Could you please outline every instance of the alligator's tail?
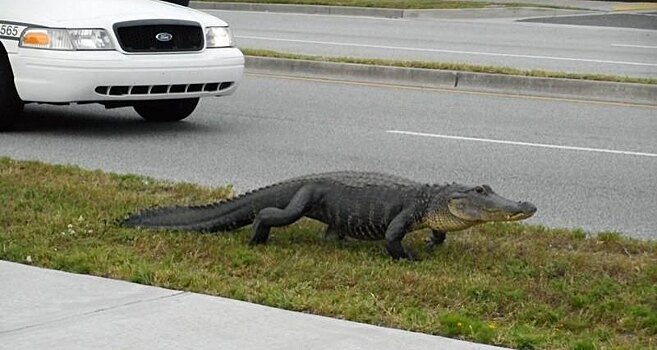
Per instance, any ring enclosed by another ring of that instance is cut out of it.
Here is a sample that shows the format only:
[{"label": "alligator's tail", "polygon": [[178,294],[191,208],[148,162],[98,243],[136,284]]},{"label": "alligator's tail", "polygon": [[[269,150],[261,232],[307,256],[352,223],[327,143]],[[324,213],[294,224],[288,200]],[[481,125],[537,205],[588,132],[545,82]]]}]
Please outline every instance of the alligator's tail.
[{"label": "alligator's tail", "polygon": [[204,206],[198,206],[184,207],[180,206],[152,208],[133,214],[129,216],[121,222],[121,226],[132,227],[143,227],[178,230],[203,231],[213,232],[214,231],[224,231],[233,229],[250,224],[253,220],[254,216],[251,210],[247,211],[242,208],[234,208],[233,202],[229,201],[227,202],[220,202]]},{"label": "alligator's tail", "polygon": [[211,232],[232,230],[252,223],[256,215],[262,208],[269,207],[284,208],[301,184],[297,183],[289,183],[270,186],[253,191],[228,200],[202,206],[191,206],[187,207],[179,206],[152,208],[130,215],[120,223],[123,227],[141,227]]}]

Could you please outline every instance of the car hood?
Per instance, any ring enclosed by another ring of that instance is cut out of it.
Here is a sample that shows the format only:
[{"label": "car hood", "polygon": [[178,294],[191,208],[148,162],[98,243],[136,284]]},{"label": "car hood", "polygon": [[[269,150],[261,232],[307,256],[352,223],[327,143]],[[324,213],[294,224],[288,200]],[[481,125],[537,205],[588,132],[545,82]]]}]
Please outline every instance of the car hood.
[{"label": "car hood", "polygon": [[206,26],[226,26],[225,22],[213,16],[193,9],[157,0],[82,0],[0,0],[0,20],[31,24],[40,26],[60,28],[100,28],[111,29],[112,25],[117,22],[152,19],[172,19],[194,21],[201,23]]}]

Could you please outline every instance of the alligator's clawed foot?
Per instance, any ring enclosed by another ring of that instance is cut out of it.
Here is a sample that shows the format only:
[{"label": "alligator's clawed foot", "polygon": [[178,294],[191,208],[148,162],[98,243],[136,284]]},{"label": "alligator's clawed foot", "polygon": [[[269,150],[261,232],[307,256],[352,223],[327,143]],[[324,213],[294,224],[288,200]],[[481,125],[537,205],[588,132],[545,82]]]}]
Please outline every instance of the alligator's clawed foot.
[{"label": "alligator's clawed foot", "polygon": [[257,220],[254,224],[252,229],[253,233],[252,237],[249,242],[249,245],[253,246],[258,245],[264,244],[267,242],[269,235],[269,231],[270,231],[269,227],[265,227]]},{"label": "alligator's clawed foot", "polygon": [[431,236],[426,238],[424,242],[425,242],[425,247],[427,251],[431,251],[436,247],[434,246],[440,245],[445,241],[446,237],[446,232],[442,231],[440,231],[432,230],[432,232]]},{"label": "alligator's clawed foot", "polygon": [[266,238],[265,240],[261,239],[257,239],[254,237],[249,241],[249,245],[252,246],[261,245],[266,243],[267,242]]},{"label": "alligator's clawed foot", "polygon": [[327,228],[322,235],[322,239],[327,242],[341,242],[345,240],[345,235],[334,229],[330,227],[327,227]]},{"label": "alligator's clawed foot", "polygon": [[425,238],[424,242],[425,244],[425,250],[428,252],[432,252],[435,246],[435,245],[434,241],[430,238]]},{"label": "alligator's clawed foot", "polygon": [[392,259],[397,261],[401,260],[412,261],[416,261],[418,260],[415,255],[403,249],[397,250],[392,250],[388,247],[388,252]]},{"label": "alligator's clawed foot", "polygon": [[401,259],[411,262],[419,261],[422,259],[420,259],[413,253],[407,252],[405,257]]}]

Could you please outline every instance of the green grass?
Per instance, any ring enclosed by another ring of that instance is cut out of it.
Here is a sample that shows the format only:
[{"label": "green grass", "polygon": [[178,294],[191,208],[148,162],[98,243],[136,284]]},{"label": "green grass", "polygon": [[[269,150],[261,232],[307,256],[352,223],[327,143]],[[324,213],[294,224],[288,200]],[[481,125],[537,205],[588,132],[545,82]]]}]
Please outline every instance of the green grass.
[{"label": "green grass", "polygon": [[576,7],[568,6],[549,5],[538,3],[534,3],[530,0],[514,2],[503,1],[451,0],[201,0],[199,1],[213,2],[246,3],[279,4],[304,5],[343,6],[378,8],[403,9],[415,10],[418,9],[467,9],[491,7],[535,7],[557,9],[580,9]]},{"label": "green grass", "polygon": [[592,236],[581,230],[565,230],[515,224],[486,225],[460,233],[449,234],[445,244],[431,253],[422,250],[425,233],[411,234],[404,243],[421,257],[420,262],[392,261],[386,254],[381,242],[327,241],[320,238],[322,226],[309,220],[274,231],[268,245],[252,248],[247,245],[249,229],[223,235],[127,229],[118,226],[116,222],[129,212],[153,205],[172,203],[203,203],[230,195],[230,188],[209,189],[190,184],[169,183],[136,176],[127,176],[0,158],[0,259],[178,289],[228,297],[287,309],[474,341],[527,349],[636,349],[657,348],[657,242],[632,240],[612,232]]},{"label": "green grass", "polygon": [[241,48],[244,54],[250,56],[266,57],[288,59],[308,60],[322,62],[348,63],[370,65],[445,70],[510,75],[551,78],[556,78],[586,80],[615,82],[626,83],[649,84],[657,84],[657,79],[651,78],[642,78],[596,74],[586,74],[557,72],[538,70],[524,70],[506,67],[477,65],[458,63],[445,63],[425,61],[398,60],[360,58],[347,57],[307,55],[281,52],[277,51],[258,49]]}]

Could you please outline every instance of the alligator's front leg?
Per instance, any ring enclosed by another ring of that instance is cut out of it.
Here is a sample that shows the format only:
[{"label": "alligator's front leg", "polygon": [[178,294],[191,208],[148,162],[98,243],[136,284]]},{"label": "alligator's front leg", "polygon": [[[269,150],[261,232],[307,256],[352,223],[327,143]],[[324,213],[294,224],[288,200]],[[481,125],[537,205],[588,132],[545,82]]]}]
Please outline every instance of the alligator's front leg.
[{"label": "alligator's front leg", "polygon": [[265,208],[259,211],[254,220],[252,227],[252,237],[249,243],[251,245],[263,244],[267,242],[271,227],[278,227],[288,225],[298,220],[307,213],[315,202],[313,186],[305,186],[300,189],[296,193],[285,208],[281,209],[274,207]]},{"label": "alligator's front leg", "polygon": [[400,213],[391,221],[386,230],[385,237],[385,245],[388,252],[394,260],[403,259],[410,259],[408,254],[404,249],[402,245],[402,240],[408,231],[408,229],[411,225],[412,215],[412,210],[405,210]]},{"label": "alligator's front leg", "polygon": [[444,231],[432,230],[431,234],[432,235],[425,240],[425,245],[428,250],[432,250],[436,245],[439,245],[443,243],[446,238],[446,231]]}]

